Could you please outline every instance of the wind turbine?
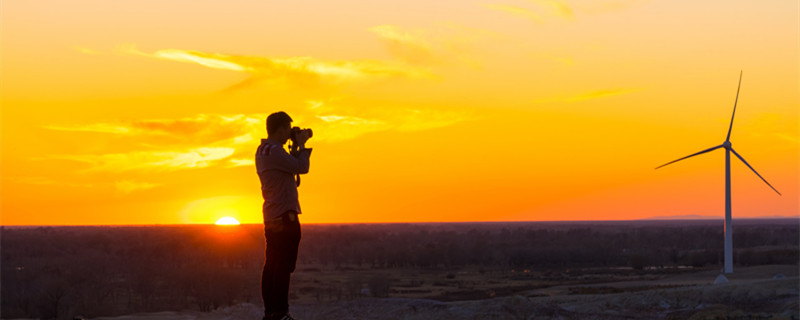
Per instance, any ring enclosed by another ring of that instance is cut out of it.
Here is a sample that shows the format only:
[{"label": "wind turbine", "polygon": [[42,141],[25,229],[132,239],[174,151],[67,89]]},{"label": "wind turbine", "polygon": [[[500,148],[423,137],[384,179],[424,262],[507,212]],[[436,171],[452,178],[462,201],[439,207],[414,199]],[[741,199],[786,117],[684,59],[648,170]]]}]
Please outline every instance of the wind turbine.
[{"label": "wind turbine", "polygon": [[725,174],[726,178],[725,187],[725,214],[724,237],[724,273],[729,274],[733,273],[732,266],[733,265],[732,256],[731,199],[731,181],[730,166],[731,152],[753,171],[763,181],[778,194],[782,195],[757,172],[753,167],[748,164],[746,160],[733,149],[730,139],[733,121],[735,115],[736,105],[738,101],[739,90],[741,86],[742,72],[740,71],[739,85],[737,89],[737,93],[732,117],[726,139],[722,144],[690,155],[667,163],[655,168],[657,169],[684,159],[712,151],[721,148],[725,148]]}]

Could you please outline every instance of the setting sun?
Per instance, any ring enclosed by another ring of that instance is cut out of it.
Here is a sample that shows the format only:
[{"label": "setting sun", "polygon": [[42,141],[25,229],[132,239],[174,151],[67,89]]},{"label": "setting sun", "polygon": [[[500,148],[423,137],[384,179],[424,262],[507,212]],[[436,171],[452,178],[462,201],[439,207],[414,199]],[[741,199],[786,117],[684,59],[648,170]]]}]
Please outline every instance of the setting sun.
[{"label": "setting sun", "polygon": [[217,220],[215,224],[218,225],[239,225],[240,223],[238,220],[232,217],[227,216]]}]

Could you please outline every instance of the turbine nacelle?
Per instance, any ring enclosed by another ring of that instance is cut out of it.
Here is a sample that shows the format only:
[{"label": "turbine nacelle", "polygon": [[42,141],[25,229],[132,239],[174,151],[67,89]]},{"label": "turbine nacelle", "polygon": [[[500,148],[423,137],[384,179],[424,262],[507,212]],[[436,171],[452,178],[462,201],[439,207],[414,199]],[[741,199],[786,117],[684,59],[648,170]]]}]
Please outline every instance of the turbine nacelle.
[{"label": "turbine nacelle", "polygon": [[732,143],[728,140],[727,140],[722,144],[722,148],[723,147],[727,149],[732,149]]}]

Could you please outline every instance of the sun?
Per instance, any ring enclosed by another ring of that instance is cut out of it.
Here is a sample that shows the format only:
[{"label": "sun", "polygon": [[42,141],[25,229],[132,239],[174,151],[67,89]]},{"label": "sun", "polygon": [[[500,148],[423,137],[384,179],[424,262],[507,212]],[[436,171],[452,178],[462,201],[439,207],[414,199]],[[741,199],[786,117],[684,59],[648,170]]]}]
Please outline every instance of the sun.
[{"label": "sun", "polygon": [[224,217],[223,217],[217,220],[215,224],[218,225],[240,225],[240,222],[236,219],[232,217],[228,216]]}]

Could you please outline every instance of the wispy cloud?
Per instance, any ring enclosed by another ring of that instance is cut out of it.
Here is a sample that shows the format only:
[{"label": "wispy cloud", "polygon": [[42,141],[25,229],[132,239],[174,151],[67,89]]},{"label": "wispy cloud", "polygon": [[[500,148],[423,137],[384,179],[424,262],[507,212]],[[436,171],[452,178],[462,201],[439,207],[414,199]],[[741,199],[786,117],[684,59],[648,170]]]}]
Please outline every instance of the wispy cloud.
[{"label": "wispy cloud", "polygon": [[85,163],[91,165],[83,172],[111,171],[116,172],[135,170],[168,171],[183,169],[207,167],[232,155],[236,151],[232,148],[216,147],[201,147],[182,151],[137,151],[126,153],[104,154],[62,155],[50,155],[49,158],[71,160]]},{"label": "wispy cloud", "polygon": [[82,188],[90,188],[95,186],[94,184],[57,181],[49,178],[41,177],[21,177],[13,179],[13,180],[19,183],[30,184],[34,185],[47,186],[77,187]]},{"label": "wispy cloud", "polygon": [[322,121],[316,121],[315,126],[322,136],[331,141],[341,141],[353,139],[371,132],[385,131],[390,129],[391,125],[384,120],[363,118],[363,117],[332,114],[328,113],[323,115],[317,115],[316,119]]},{"label": "wispy cloud", "polygon": [[571,6],[567,4],[562,1],[548,0],[528,0],[528,2],[538,5],[546,9],[546,10],[550,15],[562,18],[563,19],[571,20],[575,18],[574,10]]},{"label": "wispy cloud", "polygon": [[468,112],[458,111],[448,111],[428,110],[410,109],[401,114],[397,115],[401,120],[396,129],[403,131],[420,131],[444,127],[450,126],[460,122],[476,119],[475,115]]},{"label": "wispy cloud", "polygon": [[533,53],[529,55],[532,59],[541,60],[546,60],[558,62],[562,65],[567,66],[575,66],[575,61],[571,56],[565,55],[559,55],[544,53]]},{"label": "wispy cloud", "polygon": [[[238,148],[255,142],[265,134],[265,121],[267,114],[257,113],[253,114],[203,114],[175,119],[148,119],[79,125],[47,125],[42,127],[50,130],[93,132],[135,137],[150,148],[171,147],[192,148],[200,151],[202,147]],[[451,125],[455,123],[474,118],[474,114],[464,111],[447,111],[401,108],[380,108],[364,109],[354,108],[343,105],[336,98],[331,101],[321,100],[308,100],[305,110],[299,110],[293,116],[305,126],[311,126],[321,134],[314,137],[314,141],[337,141],[348,140],[370,132],[389,130],[423,130]],[[179,155],[187,152],[164,153],[163,155]],[[87,158],[81,157],[74,160],[88,162]],[[120,155],[108,155],[109,159]],[[158,152],[146,151],[152,155]],[[130,155],[130,157],[138,157],[143,155]]]},{"label": "wispy cloud", "polygon": [[51,130],[66,131],[86,132],[109,133],[121,134],[124,133],[130,133],[131,128],[113,124],[99,123],[101,124],[94,124],[74,126],[50,125],[41,126],[42,128]]},{"label": "wispy cloud", "polygon": [[780,132],[776,132],[772,134],[778,138],[796,146],[800,141],[800,136],[796,134],[784,133]]},{"label": "wispy cloud", "polygon": [[562,102],[580,102],[590,100],[610,97],[629,94],[645,90],[641,88],[613,88],[609,89],[594,90],[573,95],[548,97],[535,100],[534,102],[539,103]]},{"label": "wispy cloud", "polygon": [[115,182],[115,187],[118,193],[125,194],[129,194],[136,191],[151,189],[156,187],[159,185],[154,183],[131,181],[133,180],[123,180]]},{"label": "wispy cloud", "polygon": [[506,4],[488,4],[483,6],[490,9],[507,13],[530,20],[537,23],[542,23],[551,18],[566,20],[574,20],[577,12],[585,14],[597,14],[620,11],[652,0],[603,0],[579,2],[572,2],[568,3],[562,0],[526,0],[529,6],[518,6]]},{"label": "wispy cloud", "polygon": [[[265,137],[265,121],[267,114],[203,114],[175,119],[149,119],[69,126],[63,125],[51,125],[44,128],[66,131],[84,131],[122,136],[137,141],[139,149],[121,153],[95,154],[63,154],[47,155],[43,158],[75,161],[89,165],[83,172],[168,171],[212,167],[235,167],[252,165],[252,153],[260,138]],[[341,99],[309,100],[305,109],[290,112],[297,125],[313,128],[315,134],[312,141],[330,143],[354,139],[372,132],[389,131],[416,131],[444,127],[475,118],[473,114],[462,110],[450,111],[401,108],[355,108],[343,105]],[[150,186],[145,184],[125,183],[117,188],[135,190]]]},{"label": "wispy cloud", "polygon": [[[137,142],[138,150],[122,153],[100,154],[64,154],[48,155],[44,158],[76,161],[90,165],[82,172],[92,172],[109,171],[113,172],[134,171],[171,171],[187,169],[202,168],[224,164],[243,146],[253,142],[264,130],[266,114],[252,115],[237,114],[231,115],[209,114],[200,114],[193,116],[174,119],[146,119],[105,123],[70,125],[47,125],[42,128],[63,131],[90,132],[123,136]],[[132,185],[128,184],[117,188],[126,188]]]},{"label": "wispy cloud", "polygon": [[200,65],[205,67],[251,74],[251,77],[229,88],[238,89],[266,80],[283,80],[299,86],[312,86],[338,84],[350,81],[361,81],[376,78],[394,77],[415,78],[431,78],[435,77],[429,70],[392,61],[370,60],[351,60],[327,61],[309,57],[295,57],[277,58],[241,55],[233,55],[178,49],[164,49],[149,53],[138,50],[134,45],[125,45],[117,48],[122,52],[146,57]]},{"label": "wispy cloud", "polygon": [[522,7],[504,4],[488,4],[484,7],[494,10],[507,13],[519,17],[538,23],[542,23],[543,21],[542,17],[537,13],[531,10]]},{"label": "wispy cloud", "polygon": [[376,35],[385,45],[394,58],[416,65],[445,64],[453,62],[458,62],[473,67],[479,67],[481,63],[472,55],[477,42],[486,38],[494,38],[499,36],[498,34],[487,30],[450,23],[445,23],[434,27],[409,29],[394,25],[380,25],[367,29]]},{"label": "wispy cloud", "polygon": [[73,49],[84,54],[97,55],[102,54],[102,52],[98,51],[88,47],[83,46],[79,46],[75,45],[77,46],[72,46]]},{"label": "wispy cloud", "polygon": [[575,9],[578,11],[589,14],[599,14],[622,11],[632,7],[644,4],[653,1],[651,0],[601,0],[597,1],[588,1],[575,3]]},{"label": "wispy cloud", "polygon": [[409,62],[414,63],[426,63],[434,60],[434,54],[431,46],[422,36],[414,35],[408,31],[401,30],[398,27],[390,25],[380,25],[367,29],[374,33],[382,40],[393,55]]},{"label": "wispy cloud", "polygon": [[354,108],[347,105],[345,101],[338,100],[330,101],[314,100],[308,102],[308,108],[306,112],[314,116],[303,119],[303,123],[313,128],[315,133],[314,140],[318,137],[323,141],[335,142],[353,139],[372,132],[391,131],[420,131],[449,126],[462,122],[476,119],[477,115],[469,110],[461,109],[428,109],[397,107],[371,108]]},{"label": "wispy cloud", "polygon": [[637,92],[643,90],[638,88],[634,88],[622,89],[617,88],[613,89],[606,89],[598,90],[587,92],[573,96],[566,99],[570,102],[575,102],[608,97],[622,95]]},{"label": "wispy cloud", "polygon": [[227,167],[232,167],[249,166],[253,166],[254,164],[254,159],[250,158],[244,159],[246,158],[231,158],[233,159],[229,159]]},{"label": "wispy cloud", "polygon": [[257,70],[243,61],[236,62],[230,61],[237,59],[230,56],[213,53],[206,53],[194,51],[190,51],[175,49],[165,49],[163,50],[159,50],[150,55],[142,52],[132,51],[141,55],[182,62],[194,63],[211,68],[217,69],[247,72],[254,72]]},{"label": "wispy cloud", "polygon": [[[775,144],[774,147],[779,148],[787,148],[796,147],[800,141],[800,136],[797,131],[796,118],[788,117],[782,114],[773,112],[759,112],[754,115],[736,121],[742,126],[750,126],[742,134],[760,139],[766,139],[771,141],[782,142],[783,144]],[[727,118],[724,123],[727,125],[731,119]]]},{"label": "wispy cloud", "polygon": [[130,180],[123,180],[117,181],[111,184],[107,183],[94,184],[86,183],[79,183],[59,181],[50,178],[38,177],[22,177],[13,179],[15,181],[19,183],[29,184],[43,186],[68,187],[73,188],[104,188],[113,187],[117,194],[124,195],[132,193],[136,191],[151,189],[159,186],[159,184],[146,182],[141,182]]},{"label": "wispy cloud", "polygon": [[248,134],[252,132],[254,128],[264,126],[264,120],[252,118],[242,114],[231,115],[209,114],[199,114],[194,116],[175,119],[148,119],[129,121],[118,121],[110,123],[99,123],[79,125],[46,125],[42,128],[53,130],[104,133],[137,136],[156,136],[162,142],[169,142],[184,143],[189,142],[207,144],[232,139],[241,143],[250,141]]}]

